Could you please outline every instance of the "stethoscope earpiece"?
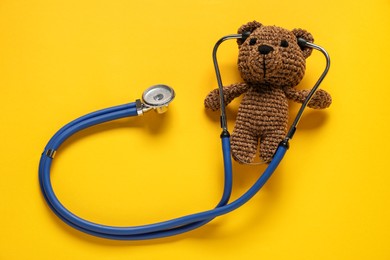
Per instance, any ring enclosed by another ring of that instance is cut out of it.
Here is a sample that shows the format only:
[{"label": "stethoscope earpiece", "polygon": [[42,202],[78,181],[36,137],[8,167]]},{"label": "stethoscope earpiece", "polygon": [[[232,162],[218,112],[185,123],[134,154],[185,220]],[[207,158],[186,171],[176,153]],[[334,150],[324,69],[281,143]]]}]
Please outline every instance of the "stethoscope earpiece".
[{"label": "stethoscope earpiece", "polygon": [[297,43],[302,50],[307,47],[309,47],[308,45],[308,41],[305,40],[305,39],[298,37],[297,39]]},{"label": "stethoscope earpiece", "polygon": [[251,32],[250,31],[246,31],[241,34],[242,35],[241,38],[243,42],[250,36]]}]

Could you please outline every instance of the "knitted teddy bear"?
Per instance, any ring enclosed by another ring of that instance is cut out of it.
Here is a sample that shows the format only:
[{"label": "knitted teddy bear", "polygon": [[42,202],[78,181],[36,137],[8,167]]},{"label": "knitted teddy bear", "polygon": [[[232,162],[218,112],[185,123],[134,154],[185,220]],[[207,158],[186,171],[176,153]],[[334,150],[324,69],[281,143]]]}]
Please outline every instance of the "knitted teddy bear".
[{"label": "knitted teddy bear", "polygon": [[[246,39],[237,41],[239,49],[238,62],[238,68],[244,82],[232,84],[223,88],[225,105],[229,104],[233,99],[245,93],[239,107],[235,125],[231,138],[231,148],[233,158],[240,163],[252,163],[256,154],[260,142],[260,159],[266,163],[270,162],[279,144],[286,136],[288,119],[288,99],[302,103],[307,96],[310,90],[298,90],[294,88],[303,78],[305,71],[305,59],[311,55],[312,48],[300,48],[297,42],[297,37],[302,38],[309,42],[313,42],[313,38],[310,33],[302,29],[293,29],[292,31],[275,26],[264,26],[255,20],[242,26],[237,30],[240,35],[245,32],[250,33]],[[312,108],[321,109],[329,107],[332,101],[330,96],[325,90],[318,90],[307,105]],[[208,94],[204,102],[205,107],[214,111],[220,108],[218,88]]]}]

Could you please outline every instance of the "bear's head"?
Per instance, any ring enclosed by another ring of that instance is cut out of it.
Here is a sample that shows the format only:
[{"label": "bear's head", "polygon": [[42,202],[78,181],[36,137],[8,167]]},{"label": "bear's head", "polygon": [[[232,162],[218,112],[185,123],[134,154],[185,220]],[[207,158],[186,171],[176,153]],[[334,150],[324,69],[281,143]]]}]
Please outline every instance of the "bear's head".
[{"label": "bear's head", "polygon": [[301,48],[298,44],[297,39],[302,38],[309,42],[313,42],[313,38],[311,34],[302,29],[295,29],[291,31],[277,26],[264,26],[258,22],[254,21],[241,26],[237,32],[241,34],[245,32],[246,38],[238,40],[239,49],[238,66],[242,78],[247,82],[256,85],[268,85],[272,87],[294,87],[302,80],[305,70],[306,58],[310,56],[312,48]]}]

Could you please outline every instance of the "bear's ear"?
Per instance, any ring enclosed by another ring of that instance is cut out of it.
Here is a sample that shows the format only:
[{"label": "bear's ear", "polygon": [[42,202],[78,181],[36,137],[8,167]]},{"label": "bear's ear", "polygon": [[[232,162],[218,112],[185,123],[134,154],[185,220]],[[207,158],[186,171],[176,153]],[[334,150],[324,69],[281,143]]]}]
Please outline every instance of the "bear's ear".
[{"label": "bear's ear", "polygon": [[251,21],[253,22],[248,22],[248,23],[241,26],[238,30],[238,34],[240,34],[247,33],[246,37],[241,39],[238,39],[237,42],[239,46],[244,42],[249,35],[251,33],[256,29],[261,27],[262,25],[262,24],[256,21]]},{"label": "bear's ear", "polygon": [[[298,38],[302,38],[307,41],[312,43],[313,41],[314,43],[314,39],[311,33],[310,33],[303,29],[293,29],[292,31],[294,35]],[[301,49],[305,58],[307,58],[310,56],[312,52],[312,48],[306,47],[302,48],[301,46]]]}]

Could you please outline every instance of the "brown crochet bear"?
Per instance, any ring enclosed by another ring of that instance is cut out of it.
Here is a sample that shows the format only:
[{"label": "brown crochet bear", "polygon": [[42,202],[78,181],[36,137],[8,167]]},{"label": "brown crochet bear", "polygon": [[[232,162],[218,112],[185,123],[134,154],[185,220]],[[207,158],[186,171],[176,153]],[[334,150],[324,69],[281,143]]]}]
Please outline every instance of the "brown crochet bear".
[{"label": "brown crochet bear", "polygon": [[[288,114],[288,99],[302,103],[308,94],[310,90],[298,90],[294,88],[303,78],[305,71],[305,59],[311,55],[312,49],[308,48],[301,49],[297,42],[298,37],[313,43],[313,36],[306,31],[301,29],[288,30],[274,26],[263,26],[260,22],[252,21],[240,27],[237,33],[251,32],[245,40],[238,40],[239,51],[238,62],[238,68],[244,82],[233,84],[224,88],[224,101],[227,106],[233,99],[245,93],[238,110],[236,122],[231,138],[232,158],[241,163],[252,163],[257,151],[258,142],[260,141],[260,159],[265,162],[270,162],[279,144],[284,138],[287,132]],[[307,105],[312,108],[322,109],[330,106],[332,100],[330,95],[323,90],[318,90]],[[214,111],[220,108],[218,88],[209,93],[205,100],[205,107]]]}]

